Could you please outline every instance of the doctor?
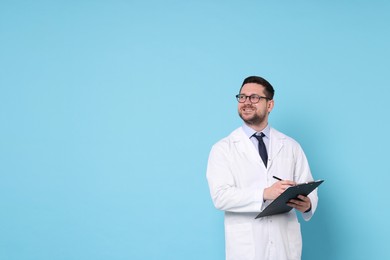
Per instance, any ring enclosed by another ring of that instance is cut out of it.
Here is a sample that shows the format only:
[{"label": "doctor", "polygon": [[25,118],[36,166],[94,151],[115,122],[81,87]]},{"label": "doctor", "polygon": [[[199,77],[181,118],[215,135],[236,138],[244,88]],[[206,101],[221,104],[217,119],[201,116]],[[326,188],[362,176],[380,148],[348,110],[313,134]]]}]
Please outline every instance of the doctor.
[{"label": "doctor", "polygon": [[[244,123],[241,127],[233,131],[230,135],[216,143],[212,148],[209,157],[207,172],[207,178],[213,202],[216,208],[225,211],[225,226],[226,260],[274,260],[301,259],[302,243],[300,224],[297,219],[296,211],[301,213],[304,220],[308,221],[313,215],[317,206],[317,190],[313,191],[308,197],[300,196],[298,200],[292,200],[287,204],[296,209],[287,213],[255,219],[258,213],[290,186],[295,184],[313,180],[305,154],[299,144],[291,138],[269,126],[268,117],[274,106],[274,90],[271,84],[263,78],[256,76],[251,76],[244,80],[239,93],[236,97],[238,101],[238,112]],[[281,181],[276,180],[273,176],[277,176]]]}]

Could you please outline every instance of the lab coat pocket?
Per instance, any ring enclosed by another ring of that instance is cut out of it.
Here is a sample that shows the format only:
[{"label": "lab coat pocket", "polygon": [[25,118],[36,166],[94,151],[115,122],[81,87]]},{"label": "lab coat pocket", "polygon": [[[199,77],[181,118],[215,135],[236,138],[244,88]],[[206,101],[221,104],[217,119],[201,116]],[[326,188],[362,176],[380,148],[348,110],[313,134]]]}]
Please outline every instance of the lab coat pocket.
[{"label": "lab coat pocket", "polygon": [[293,260],[297,260],[301,259],[302,247],[302,239],[300,227],[300,223],[298,222],[293,221],[288,223],[288,236],[289,254],[288,259]]},{"label": "lab coat pocket", "polygon": [[226,225],[225,229],[226,231],[226,260],[250,260],[254,259],[255,253],[252,225],[251,223],[242,223],[240,224]]}]

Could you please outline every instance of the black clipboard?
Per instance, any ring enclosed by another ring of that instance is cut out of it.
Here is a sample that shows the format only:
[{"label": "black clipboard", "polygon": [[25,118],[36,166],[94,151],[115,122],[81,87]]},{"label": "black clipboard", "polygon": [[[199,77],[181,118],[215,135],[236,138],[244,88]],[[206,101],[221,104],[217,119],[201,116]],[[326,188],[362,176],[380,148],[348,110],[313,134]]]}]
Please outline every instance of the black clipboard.
[{"label": "black clipboard", "polygon": [[291,199],[298,198],[298,195],[302,195],[307,196],[325,180],[317,180],[319,181],[314,181],[300,184],[287,188],[282,194],[273,201],[261,212],[257,215],[256,219],[261,217],[279,214],[288,212],[293,208],[285,204]]}]

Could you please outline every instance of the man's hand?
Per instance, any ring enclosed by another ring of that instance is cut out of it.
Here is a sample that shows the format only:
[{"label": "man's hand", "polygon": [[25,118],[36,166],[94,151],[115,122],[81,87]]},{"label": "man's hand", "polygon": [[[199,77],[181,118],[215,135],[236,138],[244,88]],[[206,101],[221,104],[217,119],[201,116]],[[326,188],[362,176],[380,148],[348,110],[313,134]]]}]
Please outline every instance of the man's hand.
[{"label": "man's hand", "polygon": [[299,194],[298,199],[291,199],[287,204],[287,205],[296,209],[302,212],[303,213],[311,209],[311,203],[310,198]]},{"label": "man's hand", "polygon": [[275,183],[271,186],[267,188],[264,189],[263,195],[263,199],[266,200],[272,200],[276,199],[279,195],[283,193],[288,187],[296,185],[296,183],[292,181],[287,180],[283,180]]}]

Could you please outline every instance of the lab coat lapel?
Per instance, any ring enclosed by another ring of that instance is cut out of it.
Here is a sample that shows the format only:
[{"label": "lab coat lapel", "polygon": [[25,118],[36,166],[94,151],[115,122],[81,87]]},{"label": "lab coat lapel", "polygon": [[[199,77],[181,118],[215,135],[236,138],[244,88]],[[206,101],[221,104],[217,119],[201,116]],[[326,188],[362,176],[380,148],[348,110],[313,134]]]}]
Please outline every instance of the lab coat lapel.
[{"label": "lab coat lapel", "polygon": [[239,128],[236,132],[234,136],[233,136],[236,147],[239,152],[242,156],[255,163],[260,164],[260,159],[259,154],[255,147],[249,138],[242,129],[243,128]]},{"label": "lab coat lapel", "polygon": [[286,137],[280,135],[279,132],[275,131],[272,127],[271,129],[270,134],[269,152],[268,156],[269,158],[269,163],[268,167],[271,167],[272,163],[279,153],[283,148],[284,141],[282,140]]}]

